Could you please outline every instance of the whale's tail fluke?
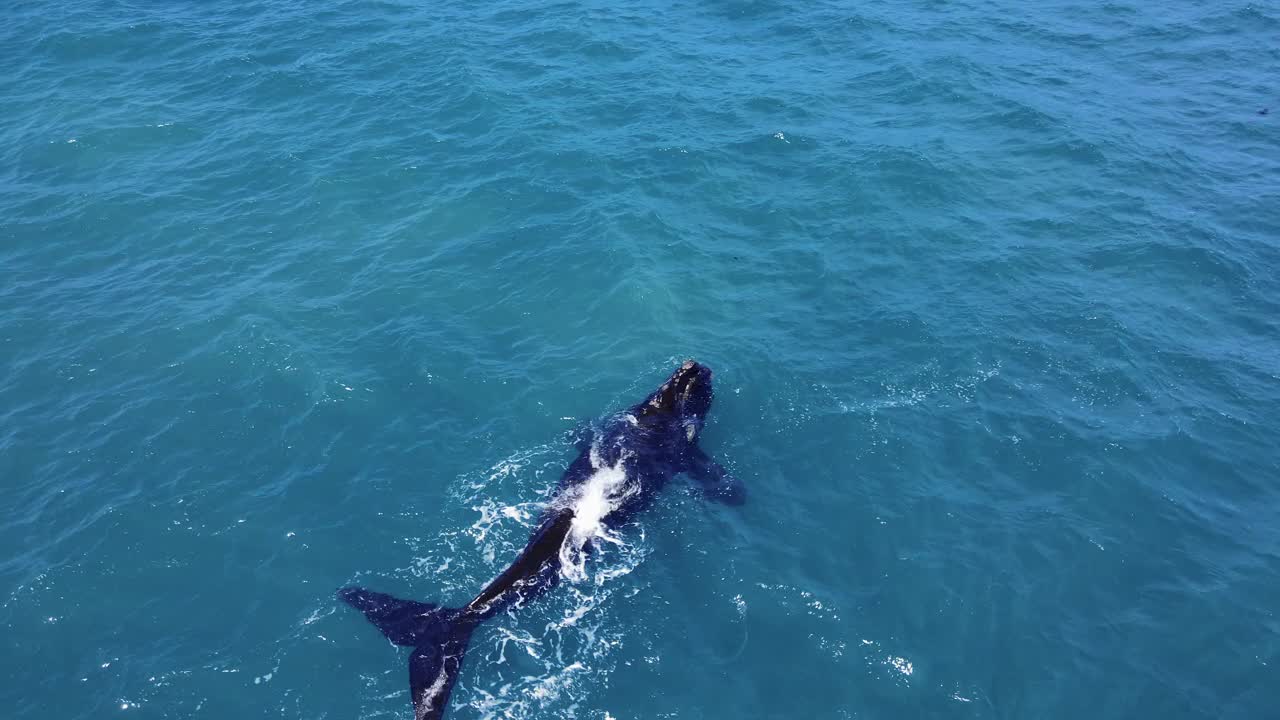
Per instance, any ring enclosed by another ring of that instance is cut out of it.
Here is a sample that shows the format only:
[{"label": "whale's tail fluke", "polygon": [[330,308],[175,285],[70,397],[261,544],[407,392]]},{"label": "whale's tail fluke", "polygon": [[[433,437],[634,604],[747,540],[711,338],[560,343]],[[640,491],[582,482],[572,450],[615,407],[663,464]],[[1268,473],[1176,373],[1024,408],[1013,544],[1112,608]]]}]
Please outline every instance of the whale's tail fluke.
[{"label": "whale's tail fluke", "polygon": [[411,696],[416,720],[439,720],[443,717],[451,691],[457,679],[468,643],[477,622],[475,616],[463,610],[406,600],[356,587],[347,587],[338,592],[340,598],[362,612],[392,643],[415,648],[409,662]]}]

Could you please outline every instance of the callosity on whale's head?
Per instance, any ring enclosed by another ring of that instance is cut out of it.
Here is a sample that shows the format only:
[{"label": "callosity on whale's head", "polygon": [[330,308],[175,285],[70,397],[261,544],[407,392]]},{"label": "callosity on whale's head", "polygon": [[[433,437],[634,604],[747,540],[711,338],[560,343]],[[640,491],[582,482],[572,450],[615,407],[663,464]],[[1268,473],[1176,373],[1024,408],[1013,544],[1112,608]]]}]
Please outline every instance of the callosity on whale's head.
[{"label": "callosity on whale's head", "polygon": [[641,418],[652,419],[660,418],[678,420],[683,427],[688,440],[693,442],[699,433],[711,406],[713,397],[712,372],[708,367],[692,360],[686,360],[672,375],[669,379],[636,408]]}]

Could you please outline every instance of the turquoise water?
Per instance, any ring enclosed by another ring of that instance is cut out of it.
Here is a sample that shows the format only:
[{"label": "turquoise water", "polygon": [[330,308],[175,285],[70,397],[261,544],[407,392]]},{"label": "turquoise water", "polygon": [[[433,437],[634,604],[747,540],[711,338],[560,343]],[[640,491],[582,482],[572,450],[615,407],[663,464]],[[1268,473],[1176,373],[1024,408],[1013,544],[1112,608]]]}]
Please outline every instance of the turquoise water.
[{"label": "turquoise water", "polygon": [[1280,420],[1280,13],[1272,3],[772,3],[449,3],[9,1],[0,18],[0,488],[0,704],[8,718],[409,718],[405,655],[332,594],[349,582],[424,600],[463,603],[514,555],[573,450],[566,434],[579,422],[638,401],[685,356],[715,368],[719,394],[702,444],[750,486],[744,508],[710,505],[678,486],[579,582],[487,627],[474,639],[451,718],[1267,718],[1280,702],[1280,465],[1274,432]]}]

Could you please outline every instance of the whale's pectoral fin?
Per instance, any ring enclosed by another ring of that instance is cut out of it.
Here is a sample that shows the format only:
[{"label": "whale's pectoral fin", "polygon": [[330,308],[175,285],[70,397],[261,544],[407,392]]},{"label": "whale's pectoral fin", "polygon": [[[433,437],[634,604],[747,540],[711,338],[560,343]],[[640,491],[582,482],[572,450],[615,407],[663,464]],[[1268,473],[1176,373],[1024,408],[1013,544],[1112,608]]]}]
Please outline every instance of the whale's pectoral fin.
[{"label": "whale's pectoral fin", "polygon": [[685,469],[688,474],[700,484],[703,494],[710,498],[728,505],[742,505],[746,498],[745,486],[721,465],[712,459],[696,445],[690,452]]}]

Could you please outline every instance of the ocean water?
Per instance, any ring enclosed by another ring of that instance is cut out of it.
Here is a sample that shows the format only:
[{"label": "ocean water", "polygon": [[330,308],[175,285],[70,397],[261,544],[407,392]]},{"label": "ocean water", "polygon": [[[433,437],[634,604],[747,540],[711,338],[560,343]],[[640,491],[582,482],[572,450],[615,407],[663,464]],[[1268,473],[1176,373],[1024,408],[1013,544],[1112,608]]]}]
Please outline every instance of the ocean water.
[{"label": "ocean water", "polygon": [[578,581],[479,632],[453,698],[452,718],[1266,718],[1280,703],[1280,52],[1280,8],[1267,2],[683,2],[146,2],[9,0],[0,11],[0,711],[7,718],[410,718],[404,653],[332,594],[349,582],[422,600],[462,604],[514,556],[573,450],[566,435],[578,423],[637,401],[686,356],[715,368],[718,397],[702,444],[749,486],[745,507],[708,505],[680,482]]}]

